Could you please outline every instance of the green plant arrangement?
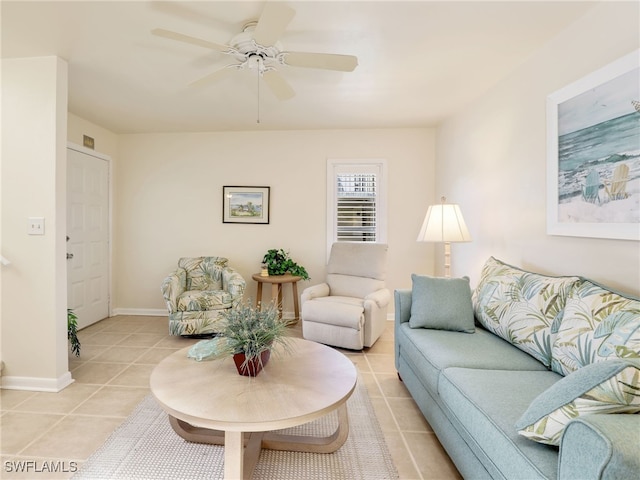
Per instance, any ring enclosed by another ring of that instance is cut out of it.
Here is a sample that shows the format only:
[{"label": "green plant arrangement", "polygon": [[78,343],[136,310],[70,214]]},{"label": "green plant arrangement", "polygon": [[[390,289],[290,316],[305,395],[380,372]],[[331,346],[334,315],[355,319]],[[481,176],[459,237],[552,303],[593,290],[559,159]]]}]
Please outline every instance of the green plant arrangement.
[{"label": "green plant arrangement", "polygon": [[237,307],[225,311],[220,314],[223,320],[223,326],[220,336],[226,340],[222,349],[224,355],[233,355],[240,375],[256,376],[268,361],[272,349],[279,344],[284,347],[284,351],[288,351],[287,334],[287,322],[281,319],[275,306],[271,304],[262,309],[252,306],[248,303],[241,303]]},{"label": "green plant arrangement", "polygon": [[67,325],[68,339],[71,344],[71,351],[76,357],[80,356],[81,343],[80,342],[77,335],[77,317],[72,309],[67,309]]},{"label": "green plant arrangement", "polygon": [[262,261],[267,267],[269,275],[283,275],[287,273],[300,277],[304,280],[309,280],[310,278],[304,266],[302,266],[294,262],[290,257],[288,252],[286,252],[282,249],[270,249],[264,256]]}]

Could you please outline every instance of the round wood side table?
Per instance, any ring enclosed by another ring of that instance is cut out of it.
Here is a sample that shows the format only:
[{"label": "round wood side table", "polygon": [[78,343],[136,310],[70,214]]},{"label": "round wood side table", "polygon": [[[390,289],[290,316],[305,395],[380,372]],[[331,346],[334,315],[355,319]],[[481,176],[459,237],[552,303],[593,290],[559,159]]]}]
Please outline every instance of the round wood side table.
[{"label": "round wood side table", "polygon": [[302,277],[289,274],[279,275],[261,276],[260,273],[252,274],[252,277],[257,283],[256,306],[260,305],[262,301],[262,290],[263,284],[271,284],[271,300],[277,307],[281,319],[282,316],[283,292],[282,292],[284,284],[291,284],[292,286],[294,310],[295,317],[291,324],[297,323],[299,319],[299,301],[297,283]]}]

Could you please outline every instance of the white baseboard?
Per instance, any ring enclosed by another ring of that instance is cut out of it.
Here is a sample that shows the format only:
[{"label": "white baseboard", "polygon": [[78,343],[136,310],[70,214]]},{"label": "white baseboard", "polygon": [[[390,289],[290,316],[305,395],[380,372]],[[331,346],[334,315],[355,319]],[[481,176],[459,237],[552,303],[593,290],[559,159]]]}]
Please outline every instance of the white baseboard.
[{"label": "white baseboard", "polygon": [[[117,308],[112,310],[111,314],[112,316],[125,315],[152,316],[168,316],[167,310],[163,309],[150,309],[128,308]],[[295,317],[293,311],[283,311],[283,318],[288,319],[294,319]],[[394,312],[392,312],[387,314],[387,321],[394,321],[395,317]]]},{"label": "white baseboard", "polygon": [[56,393],[62,390],[72,383],[74,382],[70,372],[67,372],[57,379],[48,378],[9,376],[1,376],[1,388],[9,390],[22,390],[33,391],[52,392]]},{"label": "white baseboard", "polygon": [[150,316],[168,316],[168,313],[166,309],[150,309],[128,308],[117,308],[112,310],[111,314],[112,316],[125,315]]},{"label": "white baseboard", "polygon": [[[168,316],[167,310],[163,309],[149,309],[127,308],[117,308],[112,310],[111,314],[112,316],[125,315],[150,316]],[[295,318],[293,311],[283,311],[283,318],[287,319],[291,319]]]}]

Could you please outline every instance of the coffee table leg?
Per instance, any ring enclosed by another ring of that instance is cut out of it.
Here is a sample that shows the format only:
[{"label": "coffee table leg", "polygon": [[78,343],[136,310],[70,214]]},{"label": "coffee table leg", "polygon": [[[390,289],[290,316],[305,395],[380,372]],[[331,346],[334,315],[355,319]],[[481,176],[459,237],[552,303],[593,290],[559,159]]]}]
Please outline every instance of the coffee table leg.
[{"label": "coffee table leg", "polygon": [[225,431],[225,438],[224,463],[224,476],[225,480],[243,480],[244,456],[243,432]]},{"label": "coffee table leg", "polygon": [[243,462],[245,479],[251,479],[259,458],[262,447],[262,440],[265,432],[255,432],[248,434],[249,438],[246,444],[244,452],[244,458]]},{"label": "coffee table leg", "polygon": [[336,451],[346,442],[349,432],[349,422],[346,402],[337,408],[338,420],[338,425],[333,434],[325,437],[315,437],[304,435],[289,435],[267,432],[257,432],[248,434],[248,440],[245,447],[245,440],[242,432],[228,431],[224,432],[195,427],[170,415],[169,419],[174,431],[187,440],[192,442],[225,445],[224,462],[224,479],[229,480],[240,480],[244,478],[250,479],[258,460],[261,448],[276,450],[321,453],[331,453]]},{"label": "coffee table leg", "polygon": [[202,428],[193,426],[188,423],[169,415],[170,424],[175,432],[185,440],[196,443],[203,443],[220,445],[224,445],[224,432],[220,431]]},{"label": "coffee table leg", "polygon": [[344,403],[337,409],[338,417],[338,425],[334,433],[325,437],[315,437],[303,435],[287,435],[268,432],[264,434],[262,441],[262,448],[278,450],[320,453],[331,453],[336,451],[344,444],[348,437],[349,431],[349,423],[346,403]]},{"label": "coffee table leg", "polygon": [[[269,432],[261,433],[252,433],[247,446],[247,453],[246,470],[250,476],[254,466],[253,457],[256,461],[261,448],[276,450],[322,453],[331,453],[337,451],[347,440],[349,432],[349,422],[346,402],[337,408],[338,420],[338,425],[334,433],[325,437],[315,437],[303,435],[287,435]],[[228,463],[226,457],[228,451],[232,450],[227,443],[227,437],[231,432],[224,432],[196,427],[170,416],[170,422],[174,430],[183,438],[192,442],[225,445],[225,473]],[[240,436],[240,444],[243,444],[242,434]]]},{"label": "coffee table leg", "polygon": [[178,435],[190,442],[223,445],[225,448],[224,479],[250,479],[257,463],[262,446],[263,432],[257,432],[244,434],[236,432],[225,432],[197,427],[191,425],[170,415],[169,416],[170,424]]}]

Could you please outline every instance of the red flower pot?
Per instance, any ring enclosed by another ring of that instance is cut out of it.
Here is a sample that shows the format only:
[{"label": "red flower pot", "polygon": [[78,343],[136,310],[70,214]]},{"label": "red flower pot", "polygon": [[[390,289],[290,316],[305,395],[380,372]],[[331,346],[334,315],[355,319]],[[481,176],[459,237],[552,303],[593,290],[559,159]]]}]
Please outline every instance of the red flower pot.
[{"label": "red flower pot", "polygon": [[259,357],[253,357],[247,361],[246,357],[244,353],[237,353],[233,355],[234,362],[236,366],[239,375],[255,377],[269,361],[270,357],[270,350],[264,350]]}]

